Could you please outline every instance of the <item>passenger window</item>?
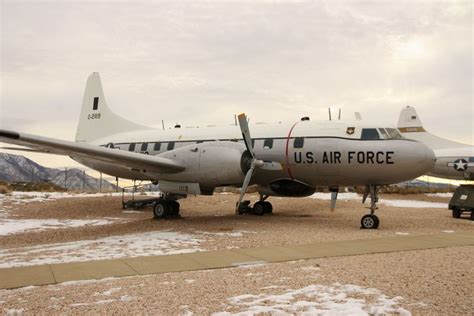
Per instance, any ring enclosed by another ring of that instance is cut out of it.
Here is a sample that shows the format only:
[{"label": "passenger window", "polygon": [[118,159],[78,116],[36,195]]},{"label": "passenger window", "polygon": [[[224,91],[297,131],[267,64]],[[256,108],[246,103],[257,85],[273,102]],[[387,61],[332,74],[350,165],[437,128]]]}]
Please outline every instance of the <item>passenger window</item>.
[{"label": "passenger window", "polygon": [[129,147],[129,151],[135,151],[135,143],[130,143]]},{"label": "passenger window", "polygon": [[294,148],[303,148],[304,144],[304,137],[296,137],[294,140]]},{"label": "passenger window", "polygon": [[377,131],[378,130],[374,128],[372,129],[362,129],[362,133],[361,138],[363,140],[376,140],[380,139],[379,135]]},{"label": "passenger window", "polygon": [[142,143],[141,147],[141,151],[143,152],[147,151],[148,147],[148,143]]},{"label": "passenger window", "polygon": [[154,144],[154,151],[160,151],[161,147],[161,143],[159,142],[158,142]]},{"label": "passenger window", "polygon": [[266,139],[265,138],[263,147],[266,148],[271,149],[273,146],[273,139],[269,138],[270,139]]},{"label": "passenger window", "polygon": [[387,132],[384,128],[379,128],[379,131],[384,139],[388,139],[390,138],[388,133]]},{"label": "passenger window", "polygon": [[169,142],[167,146],[167,150],[173,150],[175,146],[175,142]]}]

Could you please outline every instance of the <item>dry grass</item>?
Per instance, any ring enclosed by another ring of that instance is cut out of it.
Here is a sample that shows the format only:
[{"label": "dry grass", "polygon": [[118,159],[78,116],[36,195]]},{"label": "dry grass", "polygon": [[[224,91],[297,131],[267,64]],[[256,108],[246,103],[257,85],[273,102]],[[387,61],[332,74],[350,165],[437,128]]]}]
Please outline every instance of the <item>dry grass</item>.
[{"label": "dry grass", "polygon": [[9,189],[10,188],[4,185],[0,185],[0,194],[10,194],[11,192],[11,190]]}]

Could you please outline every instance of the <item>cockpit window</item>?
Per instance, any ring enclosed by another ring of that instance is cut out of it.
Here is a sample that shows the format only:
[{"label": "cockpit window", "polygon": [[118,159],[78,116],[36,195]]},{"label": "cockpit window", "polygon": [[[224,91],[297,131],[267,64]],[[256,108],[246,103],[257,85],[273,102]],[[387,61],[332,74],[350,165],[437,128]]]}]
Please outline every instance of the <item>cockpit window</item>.
[{"label": "cockpit window", "polygon": [[399,139],[403,138],[402,136],[396,129],[392,128],[387,128],[386,130],[389,135],[391,139]]},{"label": "cockpit window", "polygon": [[374,128],[372,129],[362,129],[361,139],[364,140],[376,140],[380,139],[379,135],[377,131],[378,130]]},{"label": "cockpit window", "polygon": [[380,128],[378,129],[383,138],[384,139],[388,139],[390,138],[388,133],[387,132],[384,128]]}]

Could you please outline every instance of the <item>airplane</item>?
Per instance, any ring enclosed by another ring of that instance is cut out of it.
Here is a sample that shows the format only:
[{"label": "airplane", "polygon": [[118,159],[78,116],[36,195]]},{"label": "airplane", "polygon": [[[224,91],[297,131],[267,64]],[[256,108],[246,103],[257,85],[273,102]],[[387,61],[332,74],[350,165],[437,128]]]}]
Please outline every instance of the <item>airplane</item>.
[{"label": "airplane", "polygon": [[457,180],[474,180],[474,146],[451,141],[434,135],[426,131],[423,127],[415,108],[408,106],[400,112],[399,120],[397,126],[400,133],[406,138],[422,142],[433,150],[436,156],[436,162],[433,169],[427,173],[428,175],[441,178]]},{"label": "airplane", "polygon": [[[25,150],[69,156],[79,163],[106,174],[126,179],[151,181],[159,184],[163,197],[156,202],[153,209],[154,217],[160,219],[179,214],[179,199],[192,195],[212,195],[217,186],[236,186],[242,188],[236,207],[236,214],[250,213],[260,215],[272,212],[273,208],[267,198],[271,196],[304,197],[312,195],[318,186],[327,186],[331,192],[331,209],[335,208],[339,187],[352,186],[365,186],[363,204],[370,197],[370,214],[363,215],[360,228],[375,229],[380,225],[376,214],[379,186],[397,183],[418,177],[431,170],[434,164],[434,152],[422,143],[403,138],[394,127],[364,123],[360,121],[312,121],[305,117],[295,122],[271,124],[253,124],[251,137],[247,116],[243,113],[238,116],[238,124],[219,127],[197,128],[183,128],[179,125],[168,129],[156,129],[137,124],[115,114],[106,103],[99,74],[94,72],[88,78],[84,95],[75,141],[63,140],[7,130],[0,130],[0,141],[17,145],[26,146]],[[256,184],[260,199],[252,205],[243,199],[247,189],[250,184]]]}]

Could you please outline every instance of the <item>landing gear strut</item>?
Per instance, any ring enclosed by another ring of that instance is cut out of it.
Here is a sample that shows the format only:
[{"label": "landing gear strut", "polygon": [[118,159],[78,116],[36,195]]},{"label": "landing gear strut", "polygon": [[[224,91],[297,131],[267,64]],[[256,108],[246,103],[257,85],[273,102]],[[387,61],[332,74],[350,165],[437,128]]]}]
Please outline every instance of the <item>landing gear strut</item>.
[{"label": "landing gear strut", "polygon": [[165,195],[164,197],[156,202],[153,208],[153,212],[154,216],[155,219],[174,218],[180,218],[179,209],[180,211],[180,204],[176,200],[171,198],[171,196],[169,196]]},{"label": "landing gear strut", "polygon": [[361,222],[361,229],[377,229],[379,225],[379,221],[378,217],[374,214],[376,209],[378,209],[377,205],[378,199],[378,190],[379,190],[378,186],[374,185],[367,185],[364,194],[363,198],[363,202],[364,204],[368,196],[370,196],[371,203],[370,208],[370,214],[367,214],[362,217]]},{"label": "landing gear strut", "polygon": [[268,197],[268,195],[264,195],[260,194],[260,199],[252,206],[250,206],[250,201],[246,200],[247,201],[244,201],[238,205],[236,213],[240,215],[246,213],[248,213],[256,215],[261,216],[268,213],[272,213],[273,209],[272,204],[266,200]]}]

